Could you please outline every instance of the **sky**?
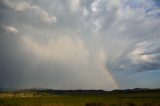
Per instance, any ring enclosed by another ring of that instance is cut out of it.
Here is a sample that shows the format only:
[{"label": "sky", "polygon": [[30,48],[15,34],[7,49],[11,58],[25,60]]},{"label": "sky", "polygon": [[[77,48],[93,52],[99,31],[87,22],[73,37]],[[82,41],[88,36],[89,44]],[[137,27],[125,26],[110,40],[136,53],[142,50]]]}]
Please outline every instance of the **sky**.
[{"label": "sky", "polygon": [[140,88],[160,88],[159,80],[160,81],[160,0],[0,0],[0,88],[17,88],[21,89],[26,88],[38,88],[61,89],[99,89],[106,90]]}]

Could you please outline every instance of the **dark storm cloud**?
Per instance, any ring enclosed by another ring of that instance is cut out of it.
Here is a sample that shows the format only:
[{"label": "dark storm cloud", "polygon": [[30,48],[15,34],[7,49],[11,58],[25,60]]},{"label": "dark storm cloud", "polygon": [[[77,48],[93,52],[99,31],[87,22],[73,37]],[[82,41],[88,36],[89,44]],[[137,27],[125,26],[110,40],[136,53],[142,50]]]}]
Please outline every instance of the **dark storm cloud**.
[{"label": "dark storm cloud", "polygon": [[[106,63],[110,70],[121,70],[136,71],[142,71],[159,70],[159,49],[159,28],[160,23],[159,18],[158,16],[157,18],[158,11],[159,9],[153,1],[148,0],[148,4],[145,0],[137,1],[128,1],[126,0],[127,6],[126,3],[120,12],[119,10],[119,16],[123,15],[123,16],[119,18],[121,19],[117,21],[117,17],[115,23],[112,23],[112,29],[107,31],[102,35],[105,35],[108,31],[108,33],[113,36],[110,38],[116,38],[111,41],[118,45],[112,45],[112,43],[108,43],[108,44],[112,46],[106,46],[106,48],[110,48],[110,49],[114,55],[114,57],[112,54]],[[136,55],[136,56],[132,54],[137,50],[141,50],[142,49],[141,53]],[[146,42],[146,45],[140,46],[136,46],[141,42]],[[109,38],[108,42],[111,40]],[[127,12],[125,14],[124,10],[125,11]],[[103,41],[106,42],[106,40]],[[153,40],[156,39],[158,40]]]},{"label": "dark storm cloud", "polygon": [[[6,84],[11,84],[12,87],[18,80],[18,79],[17,74],[20,78],[23,77],[18,75],[19,74],[22,72],[19,70],[21,66],[22,66],[20,61],[18,59],[17,61],[17,56],[15,56],[19,54],[19,52],[17,52],[19,48],[19,42],[18,37],[13,34],[8,33],[3,30],[5,32],[1,32],[0,39],[0,51],[1,49],[0,56],[0,84],[2,87]],[[17,80],[15,80],[16,78]],[[20,67],[17,67],[18,66]],[[12,82],[9,82],[10,81]]]},{"label": "dark storm cloud", "polygon": [[154,0],[154,1],[156,5],[156,6],[160,7],[160,1],[158,0]]},{"label": "dark storm cloud", "polygon": [[140,72],[145,71],[158,70],[160,69],[159,65],[160,67],[160,51],[159,40],[150,40],[152,41],[147,41],[140,43],[139,43],[129,51],[126,53],[122,55],[118,58],[115,60],[118,61],[114,63],[117,64],[113,67],[117,67],[117,70],[121,70],[123,71],[125,70],[136,71]]}]

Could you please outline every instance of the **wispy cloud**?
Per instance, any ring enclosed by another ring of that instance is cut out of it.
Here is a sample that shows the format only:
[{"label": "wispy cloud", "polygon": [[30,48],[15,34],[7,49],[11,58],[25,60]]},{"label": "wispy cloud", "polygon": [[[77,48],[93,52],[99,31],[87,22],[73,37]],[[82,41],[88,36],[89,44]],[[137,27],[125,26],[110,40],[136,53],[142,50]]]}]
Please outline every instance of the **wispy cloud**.
[{"label": "wispy cloud", "polygon": [[51,15],[46,11],[40,7],[36,5],[33,5],[25,1],[15,2],[8,0],[3,0],[4,4],[13,9],[17,11],[18,12],[24,12],[28,10],[30,10],[34,15],[34,11],[36,15],[37,14],[40,19],[41,17],[41,20],[49,24],[55,23],[57,20],[57,18],[55,16]]},{"label": "wispy cloud", "polygon": [[6,32],[10,33],[15,34],[19,32],[15,27],[11,26],[2,25],[2,26],[6,31]]}]

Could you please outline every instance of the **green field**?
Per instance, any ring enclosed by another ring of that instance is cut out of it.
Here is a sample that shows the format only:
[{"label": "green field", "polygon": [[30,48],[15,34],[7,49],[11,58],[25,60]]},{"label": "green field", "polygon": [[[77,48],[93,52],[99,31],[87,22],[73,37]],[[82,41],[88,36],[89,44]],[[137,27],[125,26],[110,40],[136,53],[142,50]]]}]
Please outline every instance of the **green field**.
[{"label": "green field", "polygon": [[42,92],[44,93],[26,92],[14,93],[14,94],[9,92],[7,93],[1,93],[0,100],[0,106],[160,106],[160,93],[158,92],[150,92],[124,93],[107,93],[102,95],[98,94],[93,94],[95,95],[89,94],[84,95],[86,94],[80,95],[76,94],[72,95],[66,94],[68,95],[60,94],[61,95],[55,94],[49,94]]}]

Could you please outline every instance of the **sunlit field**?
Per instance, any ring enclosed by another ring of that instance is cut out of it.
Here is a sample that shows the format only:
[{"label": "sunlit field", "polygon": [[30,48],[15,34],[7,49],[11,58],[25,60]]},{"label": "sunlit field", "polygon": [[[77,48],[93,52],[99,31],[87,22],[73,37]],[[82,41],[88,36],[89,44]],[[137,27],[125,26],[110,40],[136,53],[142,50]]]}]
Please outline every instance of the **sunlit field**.
[{"label": "sunlit field", "polygon": [[100,94],[102,95],[97,94],[91,95],[93,94],[86,94],[80,95],[77,93],[71,95],[67,94],[62,94],[56,95],[58,94],[52,95],[54,94],[40,93],[39,94],[36,92],[19,92],[13,93],[9,92],[9,93],[1,93],[0,102],[0,106],[160,106],[160,93],[158,92],[153,92],[127,93],[116,93]]}]

